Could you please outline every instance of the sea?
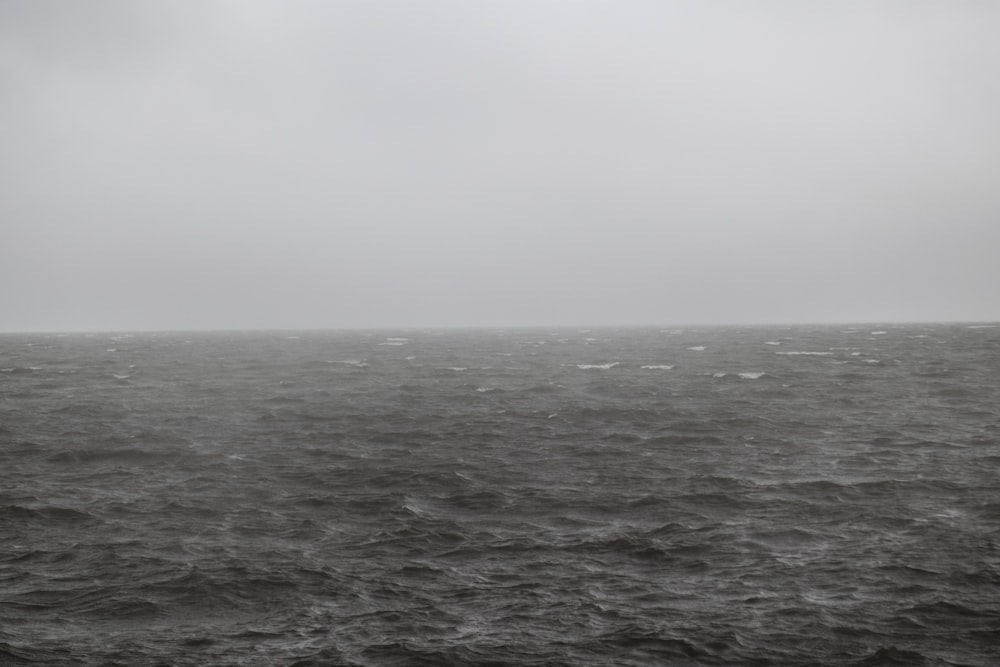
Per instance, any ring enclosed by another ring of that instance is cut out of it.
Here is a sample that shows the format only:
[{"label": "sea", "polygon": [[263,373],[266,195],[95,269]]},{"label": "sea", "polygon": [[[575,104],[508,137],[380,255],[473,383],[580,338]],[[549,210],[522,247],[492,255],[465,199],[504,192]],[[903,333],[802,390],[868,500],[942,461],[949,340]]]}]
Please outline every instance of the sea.
[{"label": "sea", "polygon": [[0,335],[0,666],[393,666],[884,665],[1000,665],[1000,326],[992,324],[837,325],[839,326],[11,334]]}]

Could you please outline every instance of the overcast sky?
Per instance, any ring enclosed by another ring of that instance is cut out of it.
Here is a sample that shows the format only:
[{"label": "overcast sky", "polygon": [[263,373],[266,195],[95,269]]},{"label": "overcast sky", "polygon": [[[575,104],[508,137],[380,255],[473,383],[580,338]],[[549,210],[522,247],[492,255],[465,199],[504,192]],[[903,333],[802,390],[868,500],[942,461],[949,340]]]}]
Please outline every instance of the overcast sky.
[{"label": "overcast sky", "polygon": [[832,322],[1000,320],[1000,2],[980,1],[725,2],[648,0],[206,1],[202,2],[0,0],[0,331]]}]

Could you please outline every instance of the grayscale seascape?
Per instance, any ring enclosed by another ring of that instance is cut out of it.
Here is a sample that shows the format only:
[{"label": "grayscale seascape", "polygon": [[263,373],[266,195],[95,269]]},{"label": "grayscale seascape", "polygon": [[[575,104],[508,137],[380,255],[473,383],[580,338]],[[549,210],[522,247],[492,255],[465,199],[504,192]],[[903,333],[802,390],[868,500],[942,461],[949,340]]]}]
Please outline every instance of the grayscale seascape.
[{"label": "grayscale seascape", "polygon": [[1000,654],[1000,329],[987,324],[649,329],[420,330],[269,333],[6,334],[0,340],[0,665],[364,665],[992,665]]},{"label": "grayscale seascape", "polygon": [[1000,647],[1000,1],[420,0],[0,0],[0,667],[998,667]]}]

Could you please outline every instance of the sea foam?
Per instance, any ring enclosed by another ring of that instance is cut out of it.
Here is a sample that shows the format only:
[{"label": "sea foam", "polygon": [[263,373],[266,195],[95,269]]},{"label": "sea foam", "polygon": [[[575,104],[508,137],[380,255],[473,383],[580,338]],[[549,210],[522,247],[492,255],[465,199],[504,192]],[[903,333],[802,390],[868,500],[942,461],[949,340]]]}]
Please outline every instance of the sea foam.
[{"label": "sea foam", "polygon": [[824,351],[825,352],[817,351],[776,351],[775,354],[785,356],[833,356],[834,352]]}]

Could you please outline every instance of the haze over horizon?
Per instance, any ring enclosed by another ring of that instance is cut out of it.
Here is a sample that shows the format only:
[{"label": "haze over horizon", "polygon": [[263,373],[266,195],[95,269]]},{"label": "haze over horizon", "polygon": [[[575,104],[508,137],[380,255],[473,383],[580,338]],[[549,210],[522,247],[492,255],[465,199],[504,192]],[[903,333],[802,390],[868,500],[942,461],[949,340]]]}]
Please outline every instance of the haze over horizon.
[{"label": "haze over horizon", "polygon": [[1000,308],[1000,5],[969,0],[949,3],[886,1],[821,5],[772,0],[749,3],[653,2],[320,2],[213,1],[198,3],[2,1],[0,11],[0,332],[586,326],[999,321]]},{"label": "haze over horizon", "polygon": [[664,333],[675,334],[716,329],[725,330],[767,329],[836,328],[855,329],[858,334],[874,328],[887,329],[876,333],[885,333],[896,328],[951,327],[973,329],[1000,328],[1000,321],[978,320],[956,321],[872,321],[846,322],[800,322],[684,323],[638,324],[634,323],[589,325],[576,323],[549,324],[543,323],[504,325],[479,324],[475,325],[418,326],[390,325],[304,328],[292,327],[201,328],[181,329],[78,329],[56,330],[18,330],[0,331],[0,336],[7,335],[16,337],[38,335],[49,337],[110,335],[116,339],[137,335],[236,334],[288,334],[292,338],[312,334],[343,334],[355,332],[366,337],[378,333],[412,335],[418,333],[437,335],[447,332],[528,332],[533,331],[553,333],[570,330],[581,332],[659,329]]}]

